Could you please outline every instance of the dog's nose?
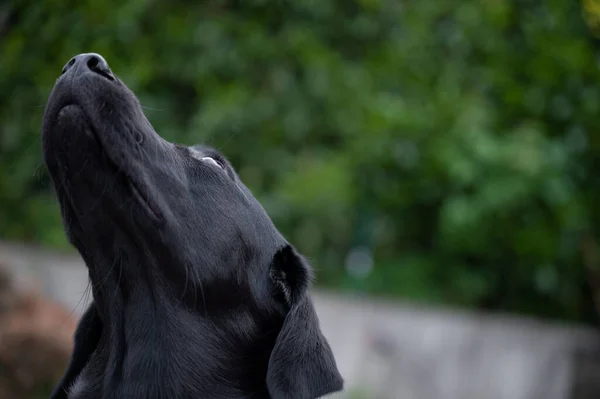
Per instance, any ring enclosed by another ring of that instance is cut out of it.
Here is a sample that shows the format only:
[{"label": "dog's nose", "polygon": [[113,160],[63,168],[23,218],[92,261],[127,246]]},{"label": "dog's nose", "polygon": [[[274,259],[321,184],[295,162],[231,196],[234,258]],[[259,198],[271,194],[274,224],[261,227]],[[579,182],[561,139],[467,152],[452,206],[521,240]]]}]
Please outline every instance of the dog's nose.
[{"label": "dog's nose", "polygon": [[62,70],[62,74],[71,74],[76,76],[88,71],[94,72],[112,80],[114,77],[105,59],[100,54],[94,53],[83,53],[75,56],[69,60]]}]

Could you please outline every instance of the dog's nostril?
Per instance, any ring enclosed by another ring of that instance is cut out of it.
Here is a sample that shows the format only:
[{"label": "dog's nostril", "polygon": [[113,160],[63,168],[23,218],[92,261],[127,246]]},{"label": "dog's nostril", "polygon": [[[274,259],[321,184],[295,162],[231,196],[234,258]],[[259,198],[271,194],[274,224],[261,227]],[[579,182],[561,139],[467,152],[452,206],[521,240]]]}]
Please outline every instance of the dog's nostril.
[{"label": "dog's nostril", "polygon": [[67,71],[74,65],[76,61],[75,57],[73,57],[62,69],[61,74],[63,74]]},{"label": "dog's nostril", "polygon": [[88,68],[91,70],[96,70],[98,69],[98,65],[100,61],[98,57],[96,56],[92,56],[88,59],[87,64]]},{"label": "dog's nostril", "polygon": [[112,79],[112,73],[107,63],[104,58],[97,54],[89,54],[86,63],[88,69],[92,71],[100,74],[104,76]]}]

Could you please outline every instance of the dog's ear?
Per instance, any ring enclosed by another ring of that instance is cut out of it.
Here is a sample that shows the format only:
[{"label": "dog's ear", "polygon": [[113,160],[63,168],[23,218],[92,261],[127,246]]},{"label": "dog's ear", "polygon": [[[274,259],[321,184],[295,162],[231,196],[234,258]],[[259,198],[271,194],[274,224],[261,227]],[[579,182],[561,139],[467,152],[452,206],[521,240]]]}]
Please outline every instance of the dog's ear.
[{"label": "dog's ear", "polygon": [[68,390],[86,365],[97,346],[101,336],[102,330],[102,321],[93,302],[82,316],[74,335],[74,348],[67,368],[61,379],[50,396],[50,399],[68,399]]},{"label": "dog's ear", "polygon": [[320,329],[318,318],[308,293],[312,277],[312,270],[302,256],[289,244],[275,254],[270,269],[271,278],[278,290],[284,297],[289,309],[269,360],[267,376],[267,386],[272,399],[314,399],[333,392],[340,391],[343,387],[343,380],[339,372],[331,349]]}]

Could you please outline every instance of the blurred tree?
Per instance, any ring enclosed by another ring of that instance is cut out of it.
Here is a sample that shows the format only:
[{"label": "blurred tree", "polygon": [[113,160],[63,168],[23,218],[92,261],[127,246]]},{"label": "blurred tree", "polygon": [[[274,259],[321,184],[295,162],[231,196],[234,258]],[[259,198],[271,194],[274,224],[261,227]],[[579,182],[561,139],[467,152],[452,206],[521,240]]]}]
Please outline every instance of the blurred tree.
[{"label": "blurred tree", "polygon": [[596,246],[600,187],[598,130],[600,99],[596,51],[587,31],[580,4],[566,0],[524,1],[469,0],[404,2],[385,0],[176,1],[20,0],[0,5],[0,235],[58,246],[66,246],[57,208],[41,163],[39,133],[44,103],[63,64],[75,53],[94,51],[104,55],[116,73],[138,94],[152,123],[165,138],[184,143],[204,141],[224,150],[285,235],[313,260],[323,284],[429,301],[587,321],[594,319],[582,254],[584,241]]}]

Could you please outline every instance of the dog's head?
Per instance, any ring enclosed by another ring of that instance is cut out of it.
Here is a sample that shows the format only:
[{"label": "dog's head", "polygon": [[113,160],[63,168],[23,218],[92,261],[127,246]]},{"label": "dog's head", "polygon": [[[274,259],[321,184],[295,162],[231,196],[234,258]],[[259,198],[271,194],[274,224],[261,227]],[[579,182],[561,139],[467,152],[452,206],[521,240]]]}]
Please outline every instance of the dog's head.
[{"label": "dog's head", "polygon": [[[277,230],[263,208],[241,181],[230,163],[217,150],[204,146],[187,147],[164,141],[153,129],[134,94],[115,76],[99,54],[81,54],[70,60],[57,81],[47,104],[43,126],[43,155],[58,197],[67,236],[85,260],[89,270],[95,302],[84,332],[77,337],[72,363],[58,389],[70,384],[96,348],[85,340],[99,341],[98,329],[123,318],[123,309],[133,306],[166,306],[201,321],[208,320],[223,333],[245,340],[244,345],[252,345],[252,340],[274,334],[265,360],[264,383],[273,398],[312,398],[342,389],[342,383],[330,347],[320,331],[318,320],[308,294],[312,269]],[[245,331],[235,331],[238,320],[245,320]],[[260,331],[275,326],[278,331]]]}]

